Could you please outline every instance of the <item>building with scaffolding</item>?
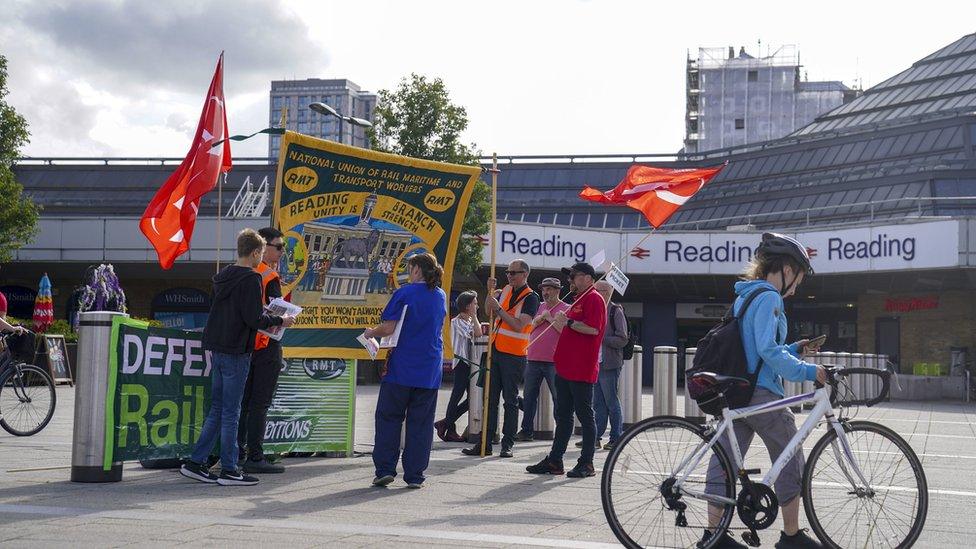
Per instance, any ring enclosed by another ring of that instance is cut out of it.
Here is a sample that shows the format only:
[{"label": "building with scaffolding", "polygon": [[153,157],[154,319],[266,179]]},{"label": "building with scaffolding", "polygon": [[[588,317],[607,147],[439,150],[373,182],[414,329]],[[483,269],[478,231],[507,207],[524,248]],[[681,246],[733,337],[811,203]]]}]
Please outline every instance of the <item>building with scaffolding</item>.
[{"label": "building with scaffolding", "polygon": [[734,48],[699,48],[697,58],[688,57],[686,76],[686,133],[683,150],[689,153],[720,149],[780,138],[811,122],[817,116],[854,99],[859,93],[838,81],[809,82],[801,78],[799,52],[795,46],[784,46],[764,57],[754,57],[741,48],[736,56]]}]

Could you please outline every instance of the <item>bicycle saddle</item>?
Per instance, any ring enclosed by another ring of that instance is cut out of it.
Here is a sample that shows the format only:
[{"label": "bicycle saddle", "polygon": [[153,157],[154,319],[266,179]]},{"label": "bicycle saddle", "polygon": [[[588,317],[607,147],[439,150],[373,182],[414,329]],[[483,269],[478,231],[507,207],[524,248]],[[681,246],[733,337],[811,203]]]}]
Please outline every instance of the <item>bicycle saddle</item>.
[{"label": "bicycle saddle", "polygon": [[737,385],[747,387],[751,384],[748,379],[734,376],[729,376],[707,372],[699,372],[689,377],[689,382],[693,383],[702,387],[708,387],[721,390]]}]

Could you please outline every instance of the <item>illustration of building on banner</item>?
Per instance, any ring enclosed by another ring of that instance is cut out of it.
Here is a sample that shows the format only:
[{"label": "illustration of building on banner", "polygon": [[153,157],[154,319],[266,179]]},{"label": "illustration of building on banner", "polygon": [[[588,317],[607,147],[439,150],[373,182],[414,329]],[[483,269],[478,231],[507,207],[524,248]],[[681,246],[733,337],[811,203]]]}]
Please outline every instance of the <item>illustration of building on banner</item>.
[{"label": "illustration of building on banner", "polygon": [[370,294],[389,294],[393,292],[392,275],[397,265],[397,260],[411,243],[413,234],[370,217],[378,199],[374,193],[366,197],[360,215],[355,218],[351,216],[306,223],[303,228],[303,242],[308,265],[296,291],[312,293],[319,302],[370,302]]}]

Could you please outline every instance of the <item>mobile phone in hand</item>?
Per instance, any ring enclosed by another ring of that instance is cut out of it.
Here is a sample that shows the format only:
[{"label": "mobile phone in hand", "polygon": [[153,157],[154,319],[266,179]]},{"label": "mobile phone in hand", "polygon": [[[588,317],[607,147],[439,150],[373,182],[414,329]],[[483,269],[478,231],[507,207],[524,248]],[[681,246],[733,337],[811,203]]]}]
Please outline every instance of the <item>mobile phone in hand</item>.
[{"label": "mobile phone in hand", "polygon": [[819,336],[818,336],[809,340],[804,349],[815,349],[821,347],[825,341],[828,335],[824,334]]}]

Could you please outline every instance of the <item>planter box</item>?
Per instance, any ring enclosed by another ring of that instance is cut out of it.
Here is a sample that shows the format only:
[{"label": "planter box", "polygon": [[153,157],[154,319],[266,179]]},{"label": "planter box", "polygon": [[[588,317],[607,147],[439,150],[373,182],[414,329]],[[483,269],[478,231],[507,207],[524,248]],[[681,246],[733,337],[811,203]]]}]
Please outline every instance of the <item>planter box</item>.
[{"label": "planter box", "polygon": [[930,400],[953,400],[965,398],[965,378],[958,376],[920,376],[903,374],[898,376],[897,379],[893,376],[891,380],[890,399],[895,400],[923,401]]}]

